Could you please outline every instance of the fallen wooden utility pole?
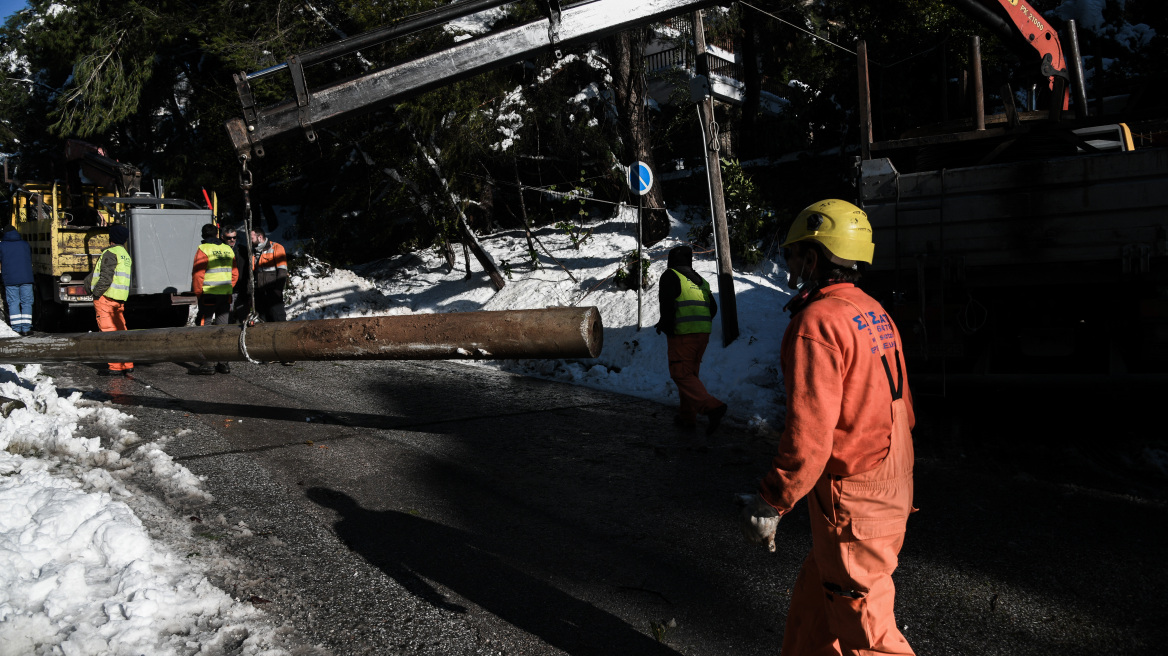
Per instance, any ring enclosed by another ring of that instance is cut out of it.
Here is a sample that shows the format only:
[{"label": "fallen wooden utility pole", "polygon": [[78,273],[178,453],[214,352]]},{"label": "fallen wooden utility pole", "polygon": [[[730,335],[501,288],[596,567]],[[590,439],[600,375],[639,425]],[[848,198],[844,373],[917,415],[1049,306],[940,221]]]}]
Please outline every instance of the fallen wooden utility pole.
[{"label": "fallen wooden utility pole", "polygon": [[69,334],[0,339],[0,364],[64,362],[183,362],[356,360],[511,359],[597,358],[603,347],[602,317],[596,307],[560,307],[545,309],[424,314],[265,323],[249,327],[234,325]]}]

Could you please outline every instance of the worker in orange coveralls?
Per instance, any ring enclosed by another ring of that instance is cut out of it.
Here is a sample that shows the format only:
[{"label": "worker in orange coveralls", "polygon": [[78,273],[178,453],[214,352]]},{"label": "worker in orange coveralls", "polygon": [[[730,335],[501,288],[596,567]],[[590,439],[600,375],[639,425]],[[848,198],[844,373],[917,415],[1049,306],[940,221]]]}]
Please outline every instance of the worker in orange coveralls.
[{"label": "worker in orange coveralls", "polygon": [[[124,305],[129,296],[131,281],[132,259],[125,247],[129,237],[129,230],[125,225],[115,224],[109,228],[109,247],[103,250],[91,274],[87,278],[85,284],[93,297],[97,325],[102,332],[128,330],[124,317]],[[98,375],[127,376],[133,372],[135,365],[131,362],[109,362],[108,369],[100,371]]]},{"label": "worker in orange coveralls", "polygon": [[787,394],[787,417],[776,455],[756,494],[745,496],[740,525],[749,540],[766,543],[772,552],[777,522],[807,495],[814,544],[796,580],[787,617],[782,656],[813,654],[913,654],[894,618],[895,589],[892,579],[912,505],[914,453],[911,434],[914,419],[897,329],[881,305],[854,285],[860,276],[858,262],[871,264],[874,250],[870,223],[862,209],[842,200],[825,200],[809,206],[797,216],[783,245],[790,285],[798,291],[786,307],[792,315],[781,344],[781,363]]}]

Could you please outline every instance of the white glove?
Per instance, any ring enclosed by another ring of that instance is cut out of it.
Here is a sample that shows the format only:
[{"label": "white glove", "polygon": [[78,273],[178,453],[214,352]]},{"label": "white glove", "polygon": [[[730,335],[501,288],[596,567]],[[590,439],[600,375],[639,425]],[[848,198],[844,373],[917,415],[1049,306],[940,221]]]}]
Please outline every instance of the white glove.
[{"label": "white glove", "polygon": [[737,499],[739,504],[743,506],[739,524],[742,531],[747,540],[753,543],[765,543],[769,552],[776,552],[775,536],[780,517],[778,512],[757,494],[738,494]]}]

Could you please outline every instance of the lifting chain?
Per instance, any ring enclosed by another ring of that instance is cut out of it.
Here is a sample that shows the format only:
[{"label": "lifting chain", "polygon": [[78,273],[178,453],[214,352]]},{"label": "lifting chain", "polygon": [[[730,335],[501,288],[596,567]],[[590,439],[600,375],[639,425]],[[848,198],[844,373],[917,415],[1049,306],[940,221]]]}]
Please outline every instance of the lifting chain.
[{"label": "lifting chain", "polygon": [[242,191],[244,200],[244,240],[248,263],[248,279],[247,283],[249,308],[248,315],[241,323],[242,328],[239,339],[239,345],[240,351],[247,361],[255,364],[259,363],[248,354],[245,343],[247,327],[255,324],[258,318],[255,307],[255,282],[254,259],[251,240],[252,218],[250,191],[253,184],[253,176],[248,167],[249,156],[241,154],[240,158],[242,166],[240,177],[240,187]]}]

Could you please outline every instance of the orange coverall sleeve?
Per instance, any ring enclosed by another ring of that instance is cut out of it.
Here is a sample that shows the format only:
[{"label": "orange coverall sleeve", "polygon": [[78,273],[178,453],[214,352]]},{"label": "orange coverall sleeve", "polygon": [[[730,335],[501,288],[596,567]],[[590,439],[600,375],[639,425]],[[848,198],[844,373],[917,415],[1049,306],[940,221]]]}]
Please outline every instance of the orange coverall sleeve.
[{"label": "orange coverall sleeve", "polygon": [[239,258],[233,257],[232,264],[232,276],[231,280],[233,290],[236,285],[240,276],[239,268],[237,262]]},{"label": "orange coverall sleeve", "polygon": [[197,250],[193,264],[192,277],[192,290],[195,295],[201,295],[203,291],[203,285],[205,273],[209,262],[205,253],[201,250]]},{"label": "orange coverall sleeve", "polygon": [[784,346],[782,355],[783,371],[787,394],[787,410],[786,425],[779,442],[778,451],[760,485],[759,495],[782,514],[789,512],[798,501],[810,492],[824,471],[832,452],[835,429],[839,420],[843,389],[843,356],[837,348],[812,335],[796,333]]}]

